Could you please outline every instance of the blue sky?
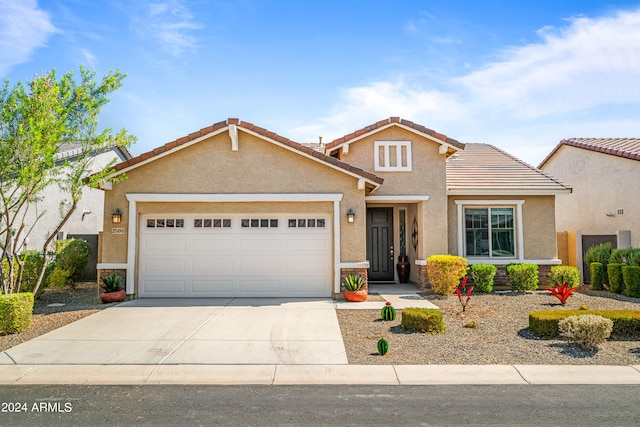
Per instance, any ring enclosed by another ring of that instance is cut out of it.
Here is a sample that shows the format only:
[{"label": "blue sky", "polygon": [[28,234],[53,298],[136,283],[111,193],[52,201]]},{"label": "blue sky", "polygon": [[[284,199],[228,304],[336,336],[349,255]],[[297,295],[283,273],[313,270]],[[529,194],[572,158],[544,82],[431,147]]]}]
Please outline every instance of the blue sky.
[{"label": "blue sky", "polygon": [[463,142],[491,143],[536,166],[563,137],[640,137],[640,1],[543,0],[317,1],[240,0],[224,1],[188,0],[0,0],[0,78],[14,82],[27,80],[41,70],[77,70],[80,63],[102,75],[114,68],[127,73],[123,88],[116,92],[101,116],[101,124],[116,129],[124,127],[139,138],[131,150],[136,155],[229,117],[239,117],[299,142],[315,142],[321,134],[325,143],[391,115],[406,118]]}]

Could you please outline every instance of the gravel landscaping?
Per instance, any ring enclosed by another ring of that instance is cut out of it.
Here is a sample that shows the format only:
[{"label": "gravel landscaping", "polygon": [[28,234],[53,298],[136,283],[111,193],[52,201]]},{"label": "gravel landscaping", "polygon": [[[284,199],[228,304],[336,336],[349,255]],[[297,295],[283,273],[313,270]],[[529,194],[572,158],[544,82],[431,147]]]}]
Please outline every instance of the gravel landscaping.
[{"label": "gravel landscaping", "polygon": [[[338,310],[338,315],[349,363],[354,364],[524,364],[622,365],[640,364],[640,341],[607,341],[595,352],[577,350],[569,346],[562,340],[540,340],[528,331],[528,312],[549,309],[579,309],[583,303],[591,309],[640,309],[640,300],[618,296],[614,299],[610,294],[574,293],[564,307],[545,290],[526,294],[509,292],[492,294],[473,294],[464,314],[456,295],[447,298],[430,295],[424,295],[442,310],[447,331],[440,334],[406,333],[401,329],[401,310],[395,321],[385,322],[380,320],[380,310]],[[389,343],[389,352],[384,357],[377,354],[376,343],[382,335]],[[464,324],[474,320],[476,328],[464,328]]]},{"label": "gravel landscaping", "polygon": [[[586,291],[572,294],[565,307],[545,291],[519,294],[509,292],[490,294],[473,294],[464,314],[456,296],[442,298],[424,292],[423,296],[443,310],[446,332],[439,334],[405,333],[400,328],[401,310],[398,310],[398,319],[390,322],[380,321],[380,310],[336,310],[350,364],[575,364],[623,365],[640,364],[640,341],[606,341],[596,353],[573,349],[562,340],[540,340],[527,331],[529,311],[549,309],[578,309],[584,303],[591,309],[640,309],[640,300]],[[24,333],[0,336],[0,351],[2,351],[113,305],[100,303],[96,282],[80,283],[75,290],[46,290],[35,305],[32,325]],[[389,353],[385,356],[377,356],[376,343],[382,335],[389,341]],[[378,295],[370,295],[368,301],[382,301]],[[475,321],[476,328],[463,327],[469,321]]]}]

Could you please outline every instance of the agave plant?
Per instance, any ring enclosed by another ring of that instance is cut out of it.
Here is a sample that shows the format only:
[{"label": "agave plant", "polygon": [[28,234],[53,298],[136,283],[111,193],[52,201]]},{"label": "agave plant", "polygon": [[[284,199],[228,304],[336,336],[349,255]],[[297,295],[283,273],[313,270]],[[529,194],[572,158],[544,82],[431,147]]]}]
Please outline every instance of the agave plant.
[{"label": "agave plant", "polygon": [[113,273],[106,277],[101,277],[101,290],[105,293],[115,292],[120,291],[124,288],[122,279],[118,276]]},{"label": "agave plant", "polygon": [[353,274],[351,273],[344,279],[343,284],[346,289],[350,291],[358,291],[363,289],[365,285],[364,278],[358,274]]}]

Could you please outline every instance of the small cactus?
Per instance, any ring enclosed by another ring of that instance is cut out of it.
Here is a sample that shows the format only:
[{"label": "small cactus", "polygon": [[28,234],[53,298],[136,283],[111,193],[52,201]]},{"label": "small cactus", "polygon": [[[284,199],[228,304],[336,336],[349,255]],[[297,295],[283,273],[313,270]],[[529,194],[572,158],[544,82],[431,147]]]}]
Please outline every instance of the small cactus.
[{"label": "small cactus", "polygon": [[387,341],[386,341],[383,336],[377,343],[377,347],[379,355],[383,356],[387,354],[389,346]]},{"label": "small cactus", "polygon": [[382,320],[387,321],[391,321],[396,319],[396,312],[395,308],[391,305],[391,302],[386,302],[381,311],[381,316]]}]

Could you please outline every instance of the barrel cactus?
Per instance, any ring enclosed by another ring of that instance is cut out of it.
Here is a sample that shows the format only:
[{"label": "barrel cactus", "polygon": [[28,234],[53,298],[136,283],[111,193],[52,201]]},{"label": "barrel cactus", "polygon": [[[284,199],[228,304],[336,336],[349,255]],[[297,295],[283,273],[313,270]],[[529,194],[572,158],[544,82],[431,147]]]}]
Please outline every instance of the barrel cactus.
[{"label": "barrel cactus", "polygon": [[396,312],[395,308],[391,305],[391,302],[386,302],[381,311],[381,316],[382,320],[387,321],[392,321],[396,319]]},{"label": "barrel cactus", "polygon": [[387,341],[386,341],[383,336],[377,343],[377,345],[378,353],[382,356],[386,355],[388,351],[389,346]]}]

